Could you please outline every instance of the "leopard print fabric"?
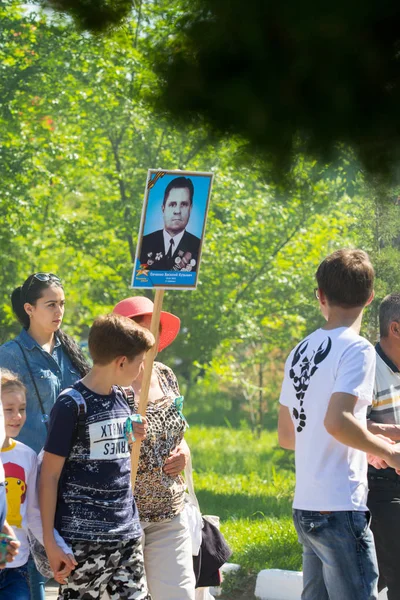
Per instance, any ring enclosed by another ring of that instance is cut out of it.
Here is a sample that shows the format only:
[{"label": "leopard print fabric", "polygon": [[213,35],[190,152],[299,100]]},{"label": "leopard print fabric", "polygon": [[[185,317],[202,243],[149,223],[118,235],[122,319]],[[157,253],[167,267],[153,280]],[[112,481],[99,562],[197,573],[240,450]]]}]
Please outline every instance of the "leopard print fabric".
[{"label": "leopard print fabric", "polygon": [[[135,497],[141,521],[150,522],[157,522],[173,518],[183,510],[184,502],[185,483],[181,475],[170,477],[163,472],[163,467],[171,451],[175,449],[181,442],[186,428],[186,424],[175,406],[174,399],[180,395],[178,383],[176,377],[171,369],[161,363],[155,362],[154,367],[164,396],[158,402],[150,402],[147,407],[146,416],[148,420],[148,430],[146,439],[142,442],[135,491]],[[137,401],[135,407],[137,411]]]}]

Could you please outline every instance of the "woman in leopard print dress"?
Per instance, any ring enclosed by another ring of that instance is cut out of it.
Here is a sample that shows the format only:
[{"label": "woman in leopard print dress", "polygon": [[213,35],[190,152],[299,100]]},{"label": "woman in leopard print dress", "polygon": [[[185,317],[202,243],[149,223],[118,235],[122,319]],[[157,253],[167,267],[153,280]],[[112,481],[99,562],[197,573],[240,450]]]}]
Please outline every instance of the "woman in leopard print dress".
[{"label": "woman in leopard print dress", "polygon": [[[152,373],[147,408],[148,430],[146,440],[142,443],[135,489],[135,499],[137,504],[144,533],[144,556],[147,581],[153,600],[195,600],[195,581],[193,567],[191,540],[184,503],[185,485],[181,474],[185,467],[190,451],[184,439],[184,433],[187,425],[183,416],[179,400],[180,394],[176,376],[170,368],[159,362],[155,362]],[[150,328],[153,302],[145,297],[132,297],[121,301],[115,307],[113,312],[131,318],[144,327]],[[179,331],[180,319],[170,313],[162,312],[158,351],[172,343]],[[140,376],[132,385],[135,392],[135,404],[138,405],[141,388]]]}]

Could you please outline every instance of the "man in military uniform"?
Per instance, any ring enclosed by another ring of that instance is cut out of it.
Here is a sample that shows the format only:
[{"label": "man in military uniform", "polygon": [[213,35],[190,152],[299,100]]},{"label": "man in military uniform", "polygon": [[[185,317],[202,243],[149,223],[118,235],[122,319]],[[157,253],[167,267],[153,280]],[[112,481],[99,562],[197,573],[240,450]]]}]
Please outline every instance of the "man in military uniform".
[{"label": "man in military uniform", "polygon": [[164,228],[143,237],[140,255],[140,264],[147,265],[147,269],[168,271],[175,270],[196,271],[198,263],[198,256],[200,248],[200,239],[185,230],[189,220],[193,203],[194,187],[192,182],[189,178],[177,177],[168,184],[165,190],[162,207]]}]

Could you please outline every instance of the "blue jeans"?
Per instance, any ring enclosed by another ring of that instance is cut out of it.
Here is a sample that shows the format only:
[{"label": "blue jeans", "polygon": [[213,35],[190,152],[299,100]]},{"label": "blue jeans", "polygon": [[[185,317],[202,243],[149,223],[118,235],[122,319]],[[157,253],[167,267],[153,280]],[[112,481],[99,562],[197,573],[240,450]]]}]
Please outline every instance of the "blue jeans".
[{"label": "blue jeans", "polygon": [[30,600],[45,600],[45,586],[47,579],[42,576],[36,568],[35,564],[31,556],[27,562],[30,584]]},{"label": "blue jeans", "polygon": [[303,585],[302,600],[378,600],[378,568],[373,536],[369,524],[369,513],[353,511],[341,511],[325,513],[293,509],[294,524],[298,534],[299,541],[303,546]]},{"label": "blue jeans", "polygon": [[22,567],[10,568],[5,568],[0,571],[0,596],[1,600],[30,600],[30,594],[28,580],[28,574],[27,565],[23,565]]}]

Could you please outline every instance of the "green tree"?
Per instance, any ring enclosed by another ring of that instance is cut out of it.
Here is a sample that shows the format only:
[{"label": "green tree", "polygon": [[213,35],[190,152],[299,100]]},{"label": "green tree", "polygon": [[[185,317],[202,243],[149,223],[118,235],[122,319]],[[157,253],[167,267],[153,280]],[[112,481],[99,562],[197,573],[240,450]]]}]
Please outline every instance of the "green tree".
[{"label": "green tree", "polygon": [[[242,378],[241,396],[255,388],[262,405],[267,397],[269,358],[277,347],[282,353],[320,317],[312,302],[313,272],[324,253],[347,242],[354,200],[356,161],[343,149],[335,165],[327,165],[298,156],[285,188],[271,182],[271,175],[262,160],[244,160],[243,139],[230,137],[217,141],[208,127],[201,123],[179,130],[146,102],[158,84],[153,70],[154,46],[168,36],[175,17],[174,6],[165,2],[142,3],[124,28],[102,37],[79,34],[68,20],[22,11],[14,1],[3,8],[3,28],[0,46],[4,76],[0,83],[7,101],[2,104],[1,128],[8,145],[0,183],[5,214],[0,230],[2,249],[6,256],[1,273],[1,320],[3,341],[16,331],[7,298],[13,287],[34,270],[57,271],[65,283],[67,295],[67,324],[72,332],[84,338],[93,316],[110,309],[120,299],[134,293],[129,287],[134,257],[147,168],[154,167],[215,171],[215,178],[197,292],[167,292],[164,307],[180,315],[183,326],[178,340],[165,354],[165,361],[177,367],[189,396],[213,369],[224,374],[222,380],[230,392]],[[252,382],[254,365],[261,365],[262,384]],[[8,80],[17,82],[7,91]]]},{"label": "green tree", "polygon": [[157,48],[155,64],[162,80],[161,105],[177,118],[196,123],[204,119],[219,132],[244,135],[253,150],[258,149],[271,161],[281,167],[291,163],[293,154],[299,153],[299,136],[302,152],[320,158],[335,154],[337,143],[350,143],[369,171],[396,175],[399,156],[398,116],[399,86],[399,64],[397,55],[399,40],[399,12],[396,2],[372,0],[368,3],[337,1],[327,9],[326,5],[292,0],[281,3],[251,0],[245,6],[238,0],[201,0],[172,2],[174,17],[160,43],[156,34],[158,10],[165,10],[163,2],[136,0],[42,0],[46,4],[72,15],[79,27],[98,32],[127,20],[131,6],[134,13],[154,12],[152,37]]},{"label": "green tree", "polygon": [[364,184],[361,189],[362,199],[356,202],[356,217],[352,232],[355,242],[369,252],[374,266],[376,275],[375,288],[375,298],[371,306],[367,311],[363,329],[368,338],[374,343],[379,339],[379,320],[378,311],[380,302],[387,294],[400,291],[400,203],[399,199],[400,189],[384,185],[379,182],[374,181],[369,185]]}]

